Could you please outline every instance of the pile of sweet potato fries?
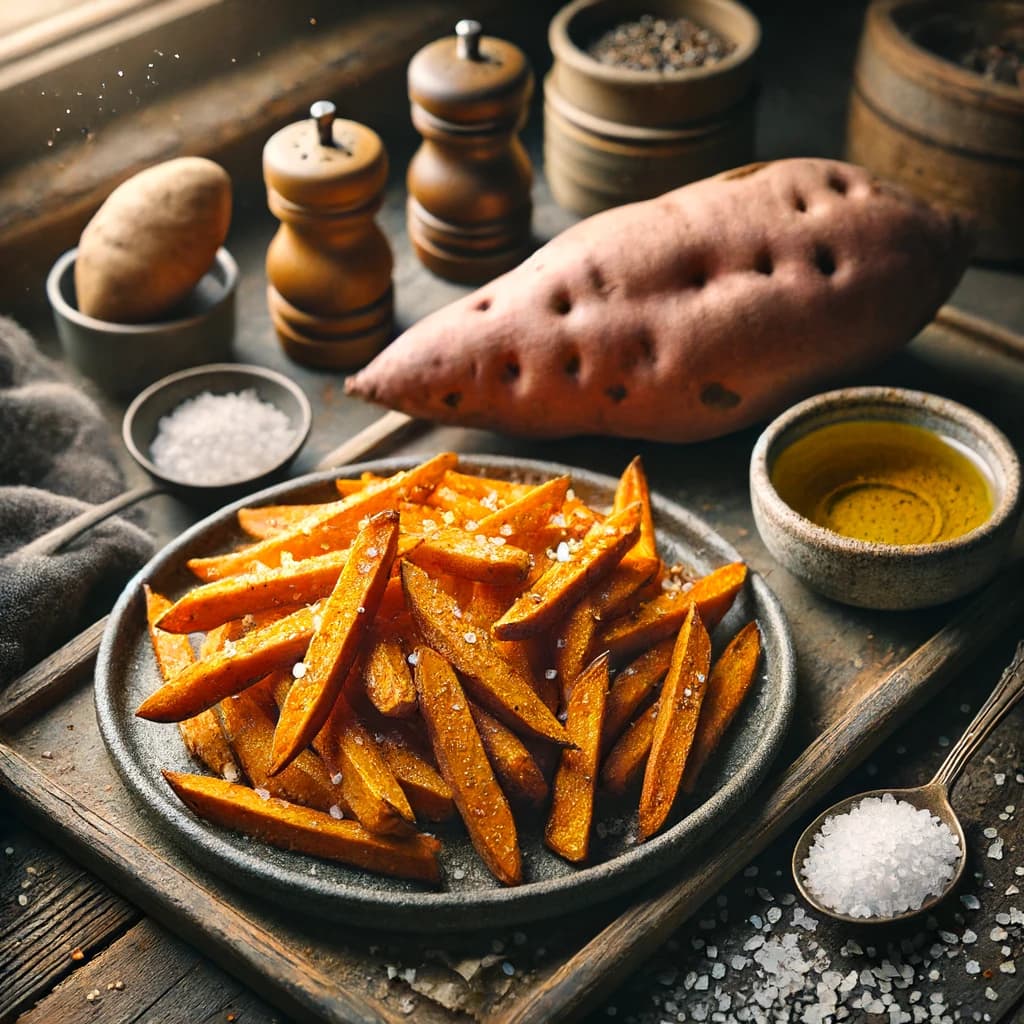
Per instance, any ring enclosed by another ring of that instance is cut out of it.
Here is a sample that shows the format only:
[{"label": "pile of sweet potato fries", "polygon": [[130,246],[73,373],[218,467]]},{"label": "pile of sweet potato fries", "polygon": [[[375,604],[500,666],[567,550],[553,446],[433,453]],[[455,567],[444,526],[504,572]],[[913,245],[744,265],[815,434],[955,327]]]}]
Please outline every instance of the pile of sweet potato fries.
[{"label": "pile of sweet potato fries", "polygon": [[[136,710],[139,717],[178,724],[188,751],[217,776],[163,772],[172,789],[197,815],[271,843],[390,875],[439,883],[439,841],[416,826],[460,815],[482,861],[502,884],[517,885],[523,877],[514,806],[521,815],[546,814],[545,842],[573,864],[587,861],[598,784],[619,795],[640,782],[638,840],[662,829],[680,792],[690,791],[755,678],[761,643],[755,622],[740,630],[712,665],[710,635],[744,585],[747,569],[736,562],[693,581],[658,555],[647,483],[638,458],[624,471],[607,515],[576,498],[568,476],[532,484],[460,473],[456,455],[447,452],[394,476],[338,480],[339,499],[321,504],[244,508],[238,524],[255,542],[232,552],[188,561],[201,583],[174,602],[145,588],[151,638],[164,683]],[[189,638],[204,633],[198,657]]]}]

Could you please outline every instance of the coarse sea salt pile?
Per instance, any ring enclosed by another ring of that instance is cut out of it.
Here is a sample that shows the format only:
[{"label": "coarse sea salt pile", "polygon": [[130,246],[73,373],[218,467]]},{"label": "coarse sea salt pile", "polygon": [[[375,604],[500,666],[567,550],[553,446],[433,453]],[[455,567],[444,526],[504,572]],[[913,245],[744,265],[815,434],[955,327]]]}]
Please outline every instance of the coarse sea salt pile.
[{"label": "coarse sea salt pile", "polygon": [[868,797],[855,804],[848,813],[827,817],[813,842],[800,871],[806,885],[823,906],[852,917],[891,917],[920,907],[929,896],[940,894],[953,875],[961,855],[958,839],[948,827],[930,812],[887,794],[880,798]]},{"label": "coarse sea salt pile", "polygon": [[151,446],[150,455],[160,472],[173,479],[200,485],[226,485],[254,477],[276,465],[287,453],[295,440],[295,432],[286,414],[272,404],[261,400],[252,388],[235,393],[215,394],[204,392],[182,403],[159,421],[157,434]]}]

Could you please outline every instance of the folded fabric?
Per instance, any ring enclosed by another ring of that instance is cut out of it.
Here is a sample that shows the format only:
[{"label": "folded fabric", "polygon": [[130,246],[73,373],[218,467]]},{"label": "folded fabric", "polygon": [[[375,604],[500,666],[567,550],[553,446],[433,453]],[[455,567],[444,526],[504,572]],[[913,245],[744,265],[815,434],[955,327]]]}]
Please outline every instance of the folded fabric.
[{"label": "folded fabric", "polygon": [[10,319],[0,318],[0,685],[21,673],[105,612],[123,583],[152,554],[153,540],[147,533],[123,518],[110,519],[54,555],[26,557],[18,554],[20,548],[35,537],[122,491],[125,485],[115,458],[110,429],[96,405],[51,361],[40,355],[31,337]]}]

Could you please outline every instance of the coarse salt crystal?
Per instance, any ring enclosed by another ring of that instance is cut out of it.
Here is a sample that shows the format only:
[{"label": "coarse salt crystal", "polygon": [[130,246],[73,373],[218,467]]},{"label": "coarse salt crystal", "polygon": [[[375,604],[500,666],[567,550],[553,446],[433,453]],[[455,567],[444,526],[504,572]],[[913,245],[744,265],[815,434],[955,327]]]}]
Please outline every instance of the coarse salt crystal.
[{"label": "coarse salt crystal", "polygon": [[272,404],[261,400],[253,388],[238,392],[216,395],[205,392],[183,402],[159,421],[157,434],[150,448],[150,454],[156,467],[168,477],[193,484],[216,485],[241,481],[259,475],[279,463],[288,453],[296,439],[295,431],[287,415]]},{"label": "coarse salt crystal", "polygon": [[408,664],[414,667],[418,664],[419,660],[419,652],[413,652],[408,655],[406,659]]},{"label": "coarse salt crystal", "polygon": [[800,871],[809,889],[823,905],[854,917],[888,917],[920,907],[929,896],[939,894],[952,876],[961,854],[956,836],[937,817],[887,793],[881,798],[865,797],[846,813],[828,817],[815,838]]},{"label": "coarse salt crystal", "polygon": [[477,637],[475,633],[471,631],[467,631],[464,635],[465,642],[472,645],[476,643]]},{"label": "coarse salt crystal", "polygon": [[306,675],[307,670],[307,666],[302,660],[293,665],[292,672],[293,678],[300,679]]}]

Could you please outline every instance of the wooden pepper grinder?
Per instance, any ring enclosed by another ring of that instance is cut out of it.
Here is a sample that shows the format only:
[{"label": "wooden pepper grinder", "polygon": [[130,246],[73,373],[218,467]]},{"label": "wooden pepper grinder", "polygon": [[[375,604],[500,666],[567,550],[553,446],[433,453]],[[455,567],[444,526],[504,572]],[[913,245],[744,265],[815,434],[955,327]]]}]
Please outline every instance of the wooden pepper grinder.
[{"label": "wooden pepper grinder", "polygon": [[456,24],[456,34],[430,43],[414,56],[407,72],[413,124],[424,138],[408,169],[408,232],[420,261],[437,275],[457,282],[481,283],[517,264],[525,256],[530,237],[532,168],[528,157],[516,134],[525,121],[534,79],[523,51],[507,41],[483,36],[480,22],[464,20]]},{"label": "wooden pepper grinder", "polygon": [[372,358],[390,339],[393,325],[392,256],[390,246],[374,220],[387,179],[387,155],[377,133],[355,121],[336,119],[334,104],[322,100],[311,107],[311,119],[292,123],[271,136],[263,150],[263,168],[269,208],[282,223],[267,251],[268,303],[273,324],[286,353],[298,362],[315,367],[345,370],[357,367]]}]

